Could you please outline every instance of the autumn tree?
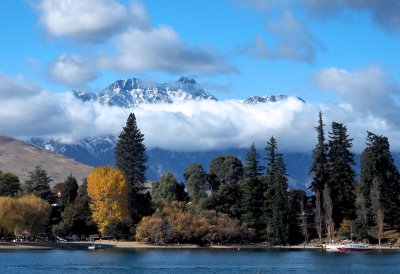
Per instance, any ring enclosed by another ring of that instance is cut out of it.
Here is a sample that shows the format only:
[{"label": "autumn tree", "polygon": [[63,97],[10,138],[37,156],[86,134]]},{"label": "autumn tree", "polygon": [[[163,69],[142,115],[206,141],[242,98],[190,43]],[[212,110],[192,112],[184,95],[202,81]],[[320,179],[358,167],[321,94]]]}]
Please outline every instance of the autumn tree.
[{"label": "autumn tree", "polygon": [[27,194],[33,194],[49,202],[51,202],[52,194],[51,196],[50,182],[52,181],[45,170],[40,166],[36,166],[34,170],[29,172],[29,179],[25,181],[24,189],[24,193]]},{"label": "autumn tree", "polygon": [[119,135],[115,150],[116,167],[120,169],[126,177],[126,179],[128,190],[128,201],[130,216],[133,222],[136,223],[144,216],[150,207],[150,202],[145,192],[144,184],[146,180],[145,174],[146,170],[146,163],[147,159],[146,152],[146,148],[144,144],[144,136],[140,131],[137,125],[134,113],[131,113],[128,118],[125,126]]},{"label": "autumn tree", "polygon": [[160,178],[160,181],[153,184],[152,196],[152,200],[156,208],[160,208],[162,206],[162,202],[171,202],[175,200],[177,201],[181,201],[185,200],[186,196],[185,190],[183,185],[177,182],[176,178],[170,171]]},{"label": "autumn tree", "polygon": [[172,203],[164,204],[163,208],[152,215],[153,216],[144,217],[138,225],[135,236],[137,240],[160,245],[178,243],[194,243],[199,244],[210,243],[233,243],[251,237],[251,233],[246,228],[239,225],[237,220],[231,219],[225,214],[218,213],[213,210],[204,210],[197,204],[186,205],[182,202],[174,201]]},{"label": "autumn tree", "polygon": [[94,168],[87,178],[87,189],[90,200],[90,206],[92,213],[93,220],[95,221],[98,226],[101,233],[103,233],[106,226],[113,220],[122,222],[129,219],[128,204],[128,196],[127,185],[124,174],[118,169],[106,166]]},{"label": "autumn tree", "polygon": [[203,168],[200,164],[191,164],[185,169],[184,176],[188,189],[188,193],[190,198],[194,203],[198,203],[207,197],[206,188],[207,190],[207,175]]},{"label": "autumn tree", "polygon": [[4,231],[11,233],[17,236],[22,236],[33,235],[40,232],[43,232],[45,226],[48,222],[51,209],[49,204],[44,200],[33,195],[29,195],[20,198],[4,197],[0,197],[0,228]]},{"label": "autumn tree", "polygon": [[15,197],[18,193],[19,192],[21,187],[19,179],[15,174],[9,172],[3,173],[0,170],[0,196],[10,196]]}]

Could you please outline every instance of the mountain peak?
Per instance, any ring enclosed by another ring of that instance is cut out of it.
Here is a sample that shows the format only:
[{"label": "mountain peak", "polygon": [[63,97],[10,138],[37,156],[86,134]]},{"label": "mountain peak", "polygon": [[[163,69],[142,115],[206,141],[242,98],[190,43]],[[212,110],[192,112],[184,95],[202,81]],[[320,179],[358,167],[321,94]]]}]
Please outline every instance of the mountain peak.
[{"label": "mountain peak", "polygon": [[100,92],[94,94],[92,93],[73,91],[74,95],[84,101],[96,101],[102,104],[106,104],[112,106],[116,106],[126,108],[133,108],[141,104],[170,103],[181,101],[188,101],[217,100],[213,95],[196,86],[198,85],[194,79],[187,76],[183,76],[178,80],[172,84],[162,83],[144,84],[140,79],[134,78],[123,80],[118,80],[113,83]]},{"label": "mountain peak", "polygon": [[[248,98],[243,102],[246,104],[254,105],[260,103],[278,102],[287,100],[289,98],[287,95],[281,94],[277,94],[279,95],[274,95],[266,96],[268,95],[262,96],[252,96]],[[297,98],[297,99],[304,103],[306,102],[302,99],[303,98],[298,97]]]},{"label": "mountain peak", "polygon": [[179,82],[187,86],[193,86],[197,84],[197,82],[192,78],[188,76],[182,76],[181,78],[177,80]]}]

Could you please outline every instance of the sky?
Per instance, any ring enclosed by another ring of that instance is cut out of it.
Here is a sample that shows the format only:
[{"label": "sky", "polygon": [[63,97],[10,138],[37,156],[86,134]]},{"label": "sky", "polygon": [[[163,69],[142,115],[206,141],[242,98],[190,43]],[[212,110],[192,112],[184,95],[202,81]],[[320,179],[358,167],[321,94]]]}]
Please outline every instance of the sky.
[{"label": "sky", "polygon": [[[398,121],[400,84],[400,0],[350,0],[171,0],[167,1],[95,0],[5,0],[0,2],[0,89],[0,133],[20,138],[37,137],[55,138],[64,142],[75,143],[81,138],[120,132],[129,111],[95,104],[78,102],[70,93],[72,89],[96,92],[117,80],[135,77],[149,81],[170,82],[184,75],[193,77],[202,87],[216,96],[221,102],[195,104],[189,103],[160,106],[142,106],[135,110],[139,125],[145,135],[147,146],[178,150],[198,150],[234,147],[247,147],[253,142],[262,147],[271,135],[277,136],[279,146],[288,151],[310,151],[315,144],[316,138],[314,129],[319,111],[323,111],[327,133],[332,120],[345,124],[358,152],[364,148],[367,130],[388,137],[394,151],[400,151],[400,125]],[[295,99],[269,106],[243,106],[234,100],[245,99],[249,96],[283,94],[304,99],[307,103],[301,104]]]}]

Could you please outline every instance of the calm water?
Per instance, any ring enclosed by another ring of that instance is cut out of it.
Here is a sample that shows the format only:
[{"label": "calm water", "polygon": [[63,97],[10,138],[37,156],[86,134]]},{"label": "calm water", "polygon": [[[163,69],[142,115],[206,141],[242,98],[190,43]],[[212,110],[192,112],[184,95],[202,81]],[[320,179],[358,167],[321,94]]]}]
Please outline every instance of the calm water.
[{"label": "calm water", "polygon": [[368,273],[400,273],[400,252],[345,253],[345,254],[311,250],[241,250],[240,252],[231,250],[138,250],[97,250],[93,251],[49,250],[47,251],[0,251],[0,273]]}]

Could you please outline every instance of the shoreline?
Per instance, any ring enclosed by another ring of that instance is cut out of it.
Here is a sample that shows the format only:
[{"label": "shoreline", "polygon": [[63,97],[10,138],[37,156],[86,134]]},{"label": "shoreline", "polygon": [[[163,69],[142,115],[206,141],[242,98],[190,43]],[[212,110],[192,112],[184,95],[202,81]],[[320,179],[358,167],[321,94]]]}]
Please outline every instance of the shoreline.
[{"label": "shoreline", "polygon": [[[302,245],[280,246],[274,246],[259,244],[252,244],[242,245],[238,244],[228,245],[219,245],[201,246],[194,244],[185,244],[163,245],[163,246],[144,243],[143,242],[127,241],[99,240],[92,242],[10,242],[0,242],[0,251],[13,250],[47,250],[54,249],[77,250],[87,250],[94,245],[98,249],[203,249],[216,250],[220,249],[231,250],[235,250],[264,249],[268,249],[309,250],[325,250],[319,245]],[[399,251],[400,247],[394,246],[381,246],[371,245],[370,247],[376,251],[381,250],[390,251],[388,250]]]}]

